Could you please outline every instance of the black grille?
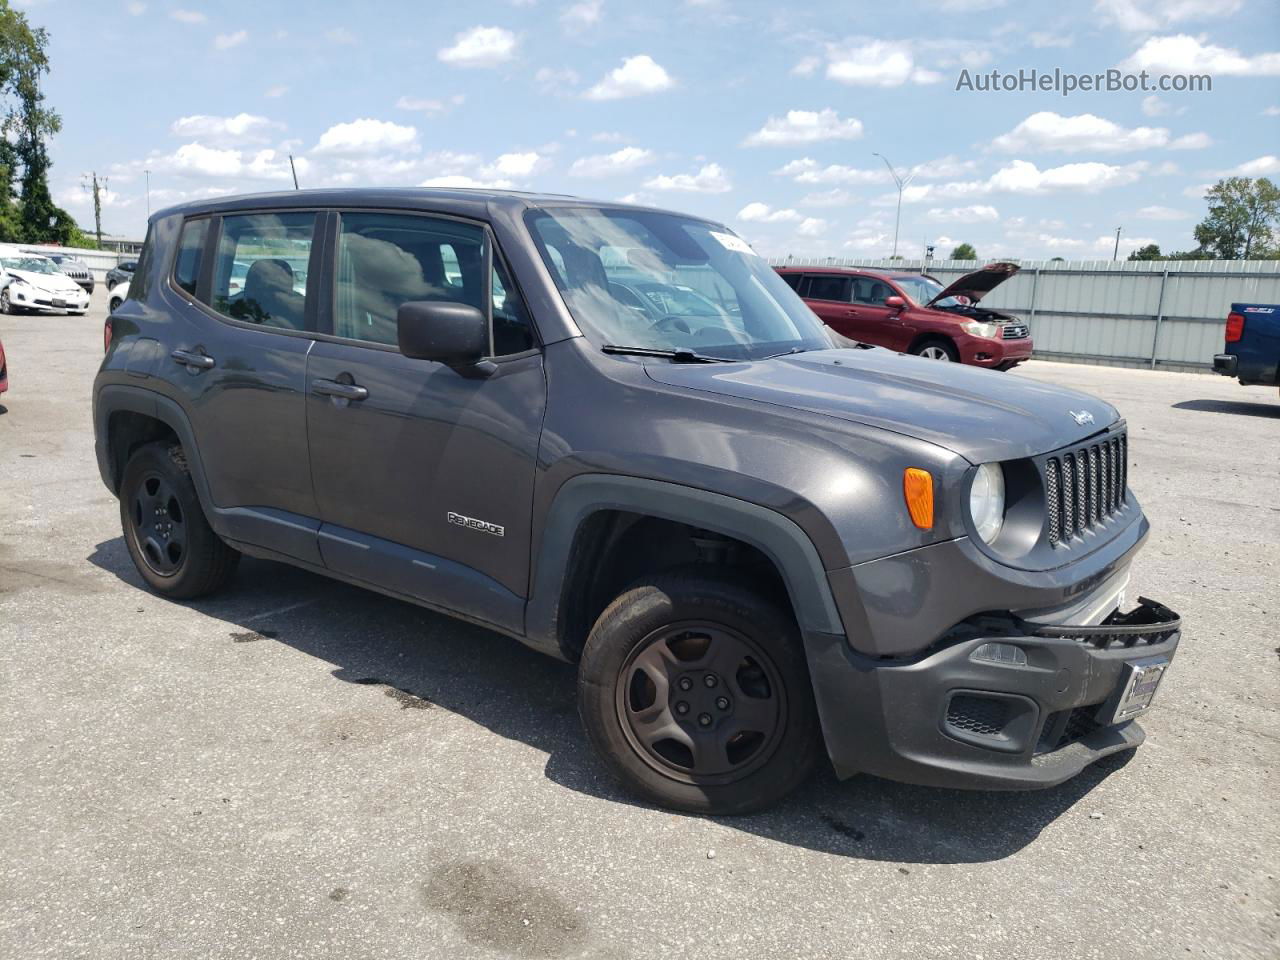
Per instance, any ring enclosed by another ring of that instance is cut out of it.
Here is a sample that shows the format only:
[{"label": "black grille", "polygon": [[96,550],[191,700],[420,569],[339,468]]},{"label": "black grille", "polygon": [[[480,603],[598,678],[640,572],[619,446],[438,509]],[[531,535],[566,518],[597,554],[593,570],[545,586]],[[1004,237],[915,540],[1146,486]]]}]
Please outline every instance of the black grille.
[{"label": "black grille", "polygon": [[1075,450],[1051,456],[1044,464],[1044,481],[1049,542],[1055,546],[1065,543],[1102,523],[1108,517],[1122,509],[1127,499],[1127,435],[1120,433]]},{"label": "black grille", "polygon": [[1005,324],[1002,328],[1001,337],[1004,339],[1019,339],[1029,337],[1029,325],[1022,323]]},{"label": "black grille", "polygon": [[1100,704],[1092,704],[1067,710],[1051,713],[1045,722],[1036,746],[1035,753],[1047,753],[1061,748],[1084,738],[1102,727],[1095,717]]},{"label": "black grille", "polygon": [[954,728],[980,736],[991,737],[999,737],[1003,732],[1010,718],[1010,709],[1008,703],[1002,700],[965,694],[958,694],[953,696],[948,706],[946,723]]}]

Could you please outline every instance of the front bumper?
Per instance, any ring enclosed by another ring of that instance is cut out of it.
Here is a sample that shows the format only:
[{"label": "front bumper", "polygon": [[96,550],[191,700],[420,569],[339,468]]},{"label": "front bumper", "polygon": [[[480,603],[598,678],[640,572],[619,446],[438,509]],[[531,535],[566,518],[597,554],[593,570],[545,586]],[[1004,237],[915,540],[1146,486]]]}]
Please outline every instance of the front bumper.
[{"label": "front bumper", "polygon": [[975,617],[960,626],[938,649],[911,661],[879,659],[855,653],[842,638],[806,637],[829,753],[840,777],[865,772],[900,781],[942,787],[985,789],[1032,789],[1060,784],[1103,756],[1138,746],[1145,736],[1135,720],[1110,723],[1129,663],[1174,657],[1182,628],[1176,615],[1160,605],[1143,600],[1137,610],[1125,615],[1114,614],[1098,626],[1044,626],[1009,616]]},{"label": "front bumper", "polygon": [[1027,337],[1008,340],[1002,339],[984,339],[973,337],[959,342],[962,363],[986,367],[995,367],[1010,366],[1031,358],[1033,351],[1033,341],[1031,337]]},{"label": "front bumper", "polygon": [[[88,294],[81,290],[56,295],[43,290],[25,289],[10,285],[10,302],[12,306],[30,311],[44,313],[61,313],[69,311],[84,311],[88,309],[90,301]],[[55,300],[62,301],[59,305]]]}]

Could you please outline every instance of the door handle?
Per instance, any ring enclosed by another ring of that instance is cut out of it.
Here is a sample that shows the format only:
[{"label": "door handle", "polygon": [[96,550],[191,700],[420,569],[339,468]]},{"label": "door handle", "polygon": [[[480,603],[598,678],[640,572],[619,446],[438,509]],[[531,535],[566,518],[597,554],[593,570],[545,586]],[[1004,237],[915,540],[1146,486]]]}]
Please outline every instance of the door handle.
[{"label": "door handle", "polygon": [[845,312],[847,316],[855,316],[859,315],[859,311],[854,308],[846,308]]},{"label": "door handle", "polygon": [[352,383],[345,383],[333,380],[323,379],[317,379],[312,381],[312,387],[315,393],[351,401],[362,401],[368,397],[368,389]]},{"label": "door handle", "polygon": [[185,366],[192,372],[213,368],[215,364],[215,359],[202,352],[198,352],[178,349],[171,352],[171,358],[181,365]]}]

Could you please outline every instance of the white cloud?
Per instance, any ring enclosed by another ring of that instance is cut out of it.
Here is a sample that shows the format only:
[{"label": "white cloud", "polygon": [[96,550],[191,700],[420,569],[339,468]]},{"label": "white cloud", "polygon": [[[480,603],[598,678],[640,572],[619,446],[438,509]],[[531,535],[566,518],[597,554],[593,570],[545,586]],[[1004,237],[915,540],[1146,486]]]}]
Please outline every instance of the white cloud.
[{"label": "white cloud", "polygon": [[172,123],[170,130],[174,135],[212,141],[259,141],[268,139],[273,131],[282,128],[282,124],[261,116],[241,113],[231,117],[223,117],[207,115],[194,115],[182,117]]},{"label": "white cloud", "polygon": [[862,137],[863,127],[861,121],[855,118],[842,119],[835,109],[826,108],[819,111],[791,110],[782,117],[769,117],[763,127],[746,138],[744,146],[782,145],[837,140],[850,140]]},{"label": "white cloud", "polygon": [[999,220],[999,213],[994,206],[980,204],[960,207],[946,208],[932,208],[925,215],[928,220],[939,223],[962,223],[991,222]]},{"label": "white cloud", "polygon": [[1269,176],[1280,172],[1280,157],[1273,155],[1266,155],[1243,163],[1222,173],[1223,176],[1237,176],[1252,177]]},{"label": "white cloud", "polygon": [[1173,221],[1187,219],[1190,215],[1182,211],[1164,206],[1158,205],[1144,206],[1135,212],[1135,216],[1140,219],[1160,221]]},{"label": "white cloud", "polygon": [[179,8],[170,12],[170,17],[179,22],[189,24],[201,24],[207,21],[206,15],[202,12],[183,9]]},{"label": "white cloud", "polygon": [[367,155],[387,151],[402,151],[416,148],[417,128],[369,118],[362,118],[354,121],[332,125],[321,135],[313,152],[340,155]]},{"label": "white cloud", "polygon": [[762,202],[757,201],[748,204],[738,211],[737,218],[744,221],[768,223],[800,221],[802,217],[796,210],[788,208],[774,210],[768,205]]},{"label": "white cloud", "polygon": [[339,26],[325,31],[324,37],[330,42],[339,45],[353,45],[357,43],[358,39],[354,33],[345,27]]},{"label": "white cloud", "polygon": [[667,71],[646,54],[625,58],[621,66],[611,71],[585,94],[588,99],[599,100],[608,100],[660,92],[670,88],[675,84]]},{"label": "white cloud", "polygon": [[1070,35],[1041,32],[1032,32],[1029,36],[1032,47],[1040,49],[1049,48],[1066,48],[1071,46],[1074,38]]},{"label": "white cloud", "polygon": [[220,34],[215,35],[214,40],[214,45],[216,49],[223,50],[232,48],[245,42],[248,38],[248,34],[246,30],[239,30],[232,33]]},{"label": "white cloud", "polygon": [[816,192],[805,195],[800,201],[800,206],[815,207],[838,207],[851,205],[857,199],[848,191],[841,188],[833,188],[829,190]]},{"label": "white cloud", "polygon": [[591,135],[590,139],[594,142],[609,143],[621,143],[626,142],[629,138],[625,135],[619,132],[613,131],[602,131]]},{"label": "white cloud", "polygon": [[1273,117],[1280,116],[1280,106],[1273,106],[1275,105],[1264,108],[1260,113],[1265,116],[1269,116]]},{"label": "white cloud", "polygon": [[774,171],[775,175],[792,177],[795,182],[805,184],[866,184],[890,182],[892,178],[886,169],[876,168],[865,169],[836,164],[831,164],[823,167],[811,158],[806,157],[788,163]]},{"label": "white cloud", "polygon": [[802,76],[811,76],[821,67],[822,61],[820,57],[814,56],[806,56],[796,63],[791,72],[793,75]]},{"label": "white cloud", "polygon": [[1114,233],[1098,237],[1092,244],[1093,249],[1106,254],[1109,260],[1114,250],[1119,257],[1126,257],[1130,253],[1140,248],[1158,242],[1152,237],[1132,237],[1122,234],[1120,238],[1117,251],[1116,237]]},{"label": "white cloud", "polygon": [[937,4],[942,10],[950,12],[969,12],[996,8],[1004,5],[1007,0],[937,0]]},{"label": "white cloud", "polygon": [[547,94],[566,95],[580,82],[580,76],[576,71],[568,67],[557,68],[543,67],[535,73],[534,80],[540,91]]},{"label": "white cloud", "polygon": [[420,112],[430,115],[436,115],[447,112],[453,107],[458,106],[465,102],[465,94],[456,94],[446,98],[418,98],[407,96],[400,96],[395,103],[396,107],[404,110]]},{"label": "white cloud", "polygon": [[133,0],[133,2],[128,3],[126,8],[128,13],[132,16],[138,16],[146,11],[146,4],[137,0]]},{"label": "white cloud", "polygon": [[1243,0],[1095,0],[1095,11],[1104,22],[1113,24],[1123,29],[1136,32],[1149,32],[1170,27],[1181,22],[1212,17],[1216,20],[1221,20],[1237,12],[1243,4]]},{"label": "white cloud", "polygon": [[992,147],[1005,152],[1037,152],[1050,151],[1073,152],[1120,152],[1161,147],[1169,144],[1169,131],[1165,128],[1146,127],[1126,128],[1090,113],[1067,117],[1050,111],[1041,111],[1028,116],[1012,130],[993,139]]},{"label": "white cloud", "polygon": [[268,98],[278,98],[283,96],[289,91],[289,87],[286,85],[273,85],[264,92],[264,96]]},{"label": "white cloud", "polygon": [[1156,94],[1145,96],[1141,102],[1141,107],[1143,114],[1150,117],[1165,116],[1185,112],[1185,107],[1176,110],[1169,102],[1164,100]]},{"label": "white cloud", "polygon": [[443,62],[463,67],[492,67],[512,59],[519,40],[511,31],[498,27],[478,26],[454,35],[454,45],[439,49],[437,56]]},{"label": "white cloud", "polygon": [[560,15],[560,22],[565,29],[574,32],[586,29],[599,23],[602,17],[603,0],[582,0],[565,8]]},{"label": "white cloud", "polygon": [[1206,133],[1202,132],[1198,132],[1179,137],[1171,141],[1169,145],[1170,149],[1186,150],[1195,149],[1203,149],[1211,146],[1213,142],[1211,137]]},{"label": "white cloud", "polygon": [[608,177],[630,172],[653,162],[656,158],[652,151],[632,146],[628,146],[609,154],[585,156],[575,160],[569,169],[569,176],[595,178]]},{"label": "white cloud", "polygon": [[429,178],[419,183],[420,187],[451,188],[505,189],[509,189],[515,185],[511,181],[503,179],[484,180],[461,174],[449,174]]},{"label": "white cloud", "polygon": [[[944,198],[972,198],[997,193],[1035,195],[1061,191],[1095,193],[1108,188],[1135,183],[1142,175],[1152,173],[1151,165],[1141,161],[1125,165],[1110,165],[1099,162],[1076,163],[1040,170],[1034,163],[1015,159],[985,180],[949,182],[940,184],[910,185],[903,192],[903,202],[913,203]],[[897,201],[897,193],[889,193],[873,201],[876,205],[891,206]]]},{"label": "white cloud", "polygon": [[730,191],[732,187],[725,172],[721,166],[715,163],[709,163],[702,166],[696,174],[659,175],[645,182],[644,187],[657,190],[705,193],[722,193]]},{"label": "white cloud", "polygon": [[1154,73],[1205,73],[1215,76],[1247,75],[1254,76],[1280,76],[1280,52],[1271,52],[1248,56],[1235,49],[1209,44],[1202,38],[1180,35],[1150,38],[1121,64],[1122,68],[1137,72],[1144,70]]},{"label": "white cloud", "polygon": [[802,236],[815,237],[825,233],[828,227],[828,223],[825,219],[812,217],[808,217],[803,219],[797,228],[797,233]]},{"label": "white cloud", "polygon": [[512,177],[519,178],[528,176],[545,166],[545,160],[535,151],[506,153],[499,156],[492,166],[493,172],[502,177]]},{"label": "white cloud", "polygon": [[[228,178],[270,180],[285,180],[291,177],[287,155],[271,149],[263,149],[252,153],[228,148],[213,148],[195,141],[181,146],[171,154],[153,154],[129,167],[117,167],[122,172],[136,172],[141,169],[149,169],[154,173],[164,173],[176,176],[200,178]],[[300,177],[309,170],[307,159],[299,156],[296,160]]]},{"label": "white cloud", "polygon": [[940,73],[917,66],[911,43],[853,38],[841,44],[827,44],[827,78],[848,84],[885,87],[898,86],[909,82],[919,84],[936,83],[943,79]]}]

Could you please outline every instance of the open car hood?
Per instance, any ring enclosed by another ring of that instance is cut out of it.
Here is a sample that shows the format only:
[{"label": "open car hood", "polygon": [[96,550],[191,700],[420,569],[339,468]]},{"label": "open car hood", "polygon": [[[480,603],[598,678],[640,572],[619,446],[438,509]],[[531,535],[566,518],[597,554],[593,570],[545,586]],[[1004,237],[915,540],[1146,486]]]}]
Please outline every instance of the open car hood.
[{"label": "open car hood", "polygon": [[1019,272],[1020,268],[1017,264],[1006,262],[996,262],[988,264],[979,270],[964,275],[954,281],[932,299],[925,306],[932,306],[945,298],[959,295],[967,297],[972,303],[977,303],[990,291]]}]

